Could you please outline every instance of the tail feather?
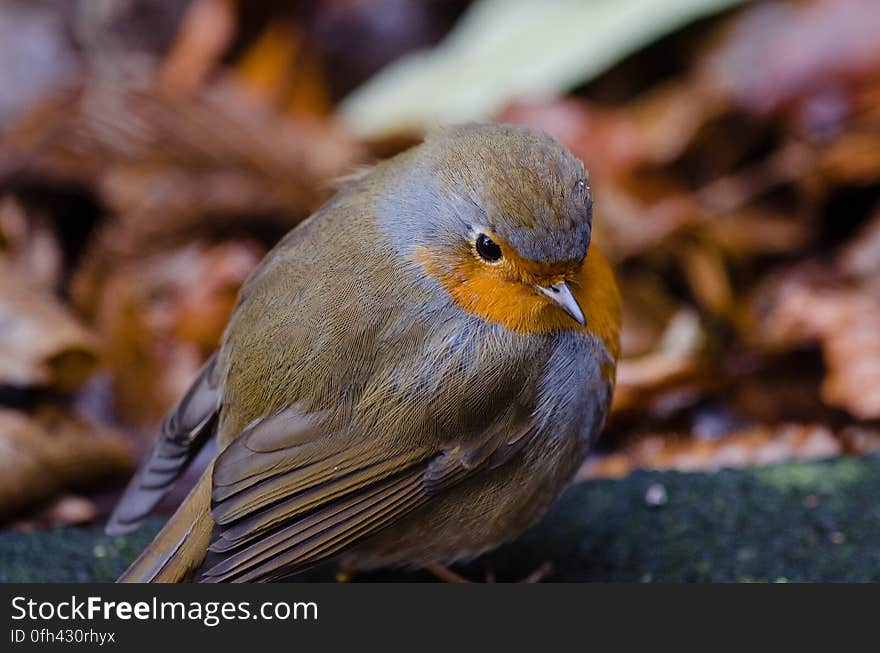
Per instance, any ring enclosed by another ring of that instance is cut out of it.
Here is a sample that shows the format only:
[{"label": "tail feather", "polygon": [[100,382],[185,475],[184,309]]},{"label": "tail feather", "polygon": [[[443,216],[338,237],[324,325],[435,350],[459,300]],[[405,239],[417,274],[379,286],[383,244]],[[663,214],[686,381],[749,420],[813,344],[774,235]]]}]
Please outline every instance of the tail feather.
[{"label": "tail feather", "polygon": [[208,549],[214,524],[211,514],[212,465],[210,465],[182,504],[150,544],[119,579],[118,582],[135,583],[168,583],[183,582],[191,578],[201,565]]}]

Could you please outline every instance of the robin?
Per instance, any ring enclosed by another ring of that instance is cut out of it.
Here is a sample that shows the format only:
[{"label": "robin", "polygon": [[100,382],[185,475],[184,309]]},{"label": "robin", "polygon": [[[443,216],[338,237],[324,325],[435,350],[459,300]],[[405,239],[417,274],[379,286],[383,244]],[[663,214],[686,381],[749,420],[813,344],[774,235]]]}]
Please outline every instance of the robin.
[{"label": "robin", "polygon": [[219,453],[167,524],[120,581],[276,581],[332,557],[353,571],[400,565],[428,566],[470,559],[509,540],[537,521],[570,481],[602,427],[609,407],[619,353],[620,301],[612,269],[591,241],[592,199],[584,165],[550,136],[512,125],[476,124],[440,130],[420,145],[346,180],[328,204],[285,236],[244,284],[219,348],[163,424],[160,438],[111,516],[108,533],[132,531],[158,503],[207,439],[216,436]]}]

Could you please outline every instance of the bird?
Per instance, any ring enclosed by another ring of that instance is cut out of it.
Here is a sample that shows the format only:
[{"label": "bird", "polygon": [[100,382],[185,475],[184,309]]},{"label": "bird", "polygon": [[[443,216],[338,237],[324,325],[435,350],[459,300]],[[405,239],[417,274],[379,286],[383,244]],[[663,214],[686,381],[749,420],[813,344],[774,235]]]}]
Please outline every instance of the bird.
[{"label": "bird", "polygon": [[537,522],[571,481],[604,425],[610,406],[620,348],[620,297],[612,267],[592,241],[593,196],[585,165],[550,135],[524,127],[491,122],[439,127],[416,146],[341,180],[333,198],[279,241],[243,285],[219,345],[184,396],[163,421],[159,439],[125,491],[106,526],[107,533],[130,533],[154,509],[207,441],[216,440],[218,452],[162,530],[120,578],[121,582],[267,582],[287,579],[306,568],[331,559],[356,572],[388,567],[427,567],[467,561],[512,539]]}]

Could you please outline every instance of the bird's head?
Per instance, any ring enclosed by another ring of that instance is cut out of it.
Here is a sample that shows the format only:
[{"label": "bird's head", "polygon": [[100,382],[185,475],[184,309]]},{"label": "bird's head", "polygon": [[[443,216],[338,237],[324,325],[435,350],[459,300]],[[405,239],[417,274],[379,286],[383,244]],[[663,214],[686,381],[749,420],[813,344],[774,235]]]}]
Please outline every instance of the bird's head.
[{"label": "bird's head", "polygon": [[585,329],[615,344],[619,327],[619,299],[612,271],[596,247],[591,247],[592,201],[588,175],[582,162],[550,136],[521,127],[492,124],[476,124],[444,129],[432,135],[394,164],[396,182],[383,215],[393,216],[393,228],[404,255],[421,264],[428,275],[438,280],[456,303],[466,311],[520,333],[543,333],[563,329]]}]

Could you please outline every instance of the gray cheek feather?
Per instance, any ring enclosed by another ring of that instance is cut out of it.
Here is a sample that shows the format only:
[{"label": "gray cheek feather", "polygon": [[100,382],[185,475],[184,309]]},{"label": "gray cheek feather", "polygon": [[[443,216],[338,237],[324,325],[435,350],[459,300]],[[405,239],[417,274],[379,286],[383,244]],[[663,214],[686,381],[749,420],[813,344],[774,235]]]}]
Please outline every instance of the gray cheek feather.
[{"label": "gray cheek feather", "polygon": [[563,438],[576,437],[585,449],[592,443],[604,424],[611,398],[612,384],[601,376],[601,364],[613,361],[598,338],[574,332],[554,333],[556,342],[548,359],[539,386],[538,403],[534,414],[539,424],[554,424],[548,431],[551,437]]}]

